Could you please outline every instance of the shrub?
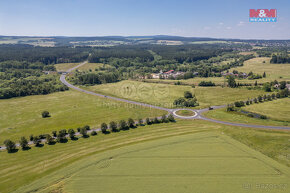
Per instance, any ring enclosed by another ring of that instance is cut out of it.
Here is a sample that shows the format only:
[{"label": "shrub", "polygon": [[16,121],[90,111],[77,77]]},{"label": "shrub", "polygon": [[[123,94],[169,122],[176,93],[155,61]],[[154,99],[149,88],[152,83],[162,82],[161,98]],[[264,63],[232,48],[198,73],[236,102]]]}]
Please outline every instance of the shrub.
[{"label": "shrub", "polygon": [[91,134],[93,136],[97,135],[97,132],[96,131],[92,131]]},{"label": "shrub", "polygon": [[42,114],[42,118],[45,118],[50,117],[50,113],[47,111],[43,111]]},{"label": "shrub", "polygon": [[211,81],[201,81],[199,84],[199,86],[207,87],[208,86],[216,86],[214,85],[216,84]]},{"label": "shrub", "polygon": [[267,116],[263,115],[260,115],[260,119],[267,119]]},{"label": "shrub", "polygon": [[57,131],[52,131],[53,138],[54,137],[58,136],[57,135]]},{"label": "shrub", "polygon": [[33,141],[33,137],[34,139],[33,135],[30,135],[29,140],[32,141]]},{"label": "shrub", "polygon": [[242,101],[238,101],[234,103],[235,107],[240,107],[245,106],[244,102]]},{"label": "shrub", "polygon": [[250,113],[246,115],[249,117],[254,117],[254,115]]}]

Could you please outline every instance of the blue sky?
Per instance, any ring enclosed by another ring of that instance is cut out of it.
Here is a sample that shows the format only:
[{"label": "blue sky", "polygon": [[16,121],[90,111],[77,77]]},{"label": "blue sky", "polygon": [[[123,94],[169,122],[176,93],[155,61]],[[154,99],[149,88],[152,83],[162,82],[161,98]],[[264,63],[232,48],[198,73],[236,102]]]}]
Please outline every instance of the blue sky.
[{"label": "blue sky", "polygon": [[[85,0],[0,0],[0,35],[51,36],[96,36],[119,35],[125,36],[136,35],[172,35],[196,37],[231,38],[254,39],[290,39],[290,1],[286,0],[188,0]],[[277,9],[278,15],[278,21],[274,23],[249,23],[249,9]]]}]

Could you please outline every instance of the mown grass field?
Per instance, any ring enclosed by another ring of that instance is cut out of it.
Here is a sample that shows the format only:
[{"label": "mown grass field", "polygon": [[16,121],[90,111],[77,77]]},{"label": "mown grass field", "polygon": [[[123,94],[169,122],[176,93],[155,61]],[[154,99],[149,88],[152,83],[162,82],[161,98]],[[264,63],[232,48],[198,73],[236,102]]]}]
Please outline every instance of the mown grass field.
[{"label": "mown grass field", "polygon": [[[227,112],[225,108],[221,108],[223,109],[218,109],[211,111],[205,112],[204,114],[205,116],[213,119],[231,122],[240,123],[250,124],[263,125],[282,126],[288,126],[290,125],[289,122],[281,121],[274,120],[270,118],[271,119],[261,119],[249,117],[247,115],[237,112]],[[285,107],[283,111],[288,111]]]},{"label": "mown grass field", "polygon": [[286,121],[290,123],[290,98],[282,98],[284,99],[279,99],[267,102],[250,105],[243,108],[244,109],[248,111],[256,113],[265,115],[270,118],[274,120],[282,121]]},{"label": "mown grass field", "polygon": [[[81,127],[85,125],[89,125],[92,127],[99,127],[102,122],[117,121],[123,119],[127,120],[130,116],[134,119],[159,116],[168,112],[146,108],[139,106],[134,106],[119,102],[86,94],[76,91],[71,90],[64,92],[60,92],[47,95],[40,95],[0,100],[0,109],[4,112],[0,114],[0,144],[3,144],[4,140],[8,139],[15,140],[19,140],[21,136],[29,137],[30,134],[36,135],[50,133],[54,130],[59,131],[57,130]],[[49,111],[52,116],[48,118],[41,118],[41,112],[45,110]]]},{"label": "mown grass field", "polygon": [[249,90],[241,88],[234,88],[236,89],[225,87],[226,88],[218,87],[200,87],[192,88],[191,86],[177,85],[160,84],[154,83],[147,83],[136,81],[131,81],[128,80],[120,82],[93,86],[84,87],[84,89],[90,90],[94,92],[101,93],[107,95],[114,96],[156,105],[166,107],[173,108],[173,104],[174,100],[184,95],[184,91],[190,91],[195,94],[200,105],[195,108],[205,108],[214,105],[222,105],[230,103],[239,100],[245,100],[249,98],[256,97],[261,94],[264,94],[264,92],[259,90]]},{"label": "mown grass field", "polygon": [[[16,192],[28,192],[32,191],[43,192],[132,192],[213,192],[217,193],[232,192],[266,192],[261,186],[265,184],[276,184],[280,186],[271,191],[276,193],[289,191],[290,172],[289,168],[229,137],[226,134],[258,149],[265,154],[269,153],[272,157],[287,165],[290,161],[279,157],[289,155],[289,148],[280,150],[281,145],[288,146],[289,132],[259,130],[240,128],[233,128],[200,121],[179,121],[176,123],[164,124],[141,127],[128,131],[107,135],[102,135],[88,138],[66,144],[59,144],[42,148],[34,148],[28,152],[19,152],[13,155],[4,154],[5,158],[9,159],[13,156],[22,156],[29,153],[35,156],[30,162],[42,159],[29,173],[36,172],[44,164],[42,172],[49,173],[46,177],[35,181],[31,184],[27,184]],[[53,172],[44,171],[62,161],[72,163]],[[47,154],[53,148],[57,150]],[[145,143],[136,143],[142,141],[148,141]],[[253,188],[248,189],[249,183]],[[22,167],[24,171],[29,168]],[[62,156],[56,157],[57,153]],[[248,138],[248,134],[253,137]],[[266,141],[261,144],[261,140]],[[54,162],[49,161],[54,158]]]}]

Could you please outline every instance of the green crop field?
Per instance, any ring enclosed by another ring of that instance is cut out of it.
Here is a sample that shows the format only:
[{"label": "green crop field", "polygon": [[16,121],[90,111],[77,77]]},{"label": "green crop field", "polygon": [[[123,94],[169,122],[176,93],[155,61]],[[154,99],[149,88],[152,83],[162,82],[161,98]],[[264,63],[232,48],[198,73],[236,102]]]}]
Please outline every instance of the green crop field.
[{"label": "green crop field", "polygon": [[290,123],[290,98],[282,98],[284,99],[279,99],[267,102],[250,105],[243,108],[244,109],[248,111],[256,113],[265,115],[270,118],[274,120],[282,121],[286,121]]},{"label": "green crop field", "polygon": [[[96,154],[76,162],[53,173],[42,179],[21,188],[16,192],[76,192],[80,193],[99,192],[196,192],[214,192],[216,193],[233,192],[237,193],[242,192],[265,192],[264,185],[269,184],[278,185],[272,192],[276,193],[289,191],[290,172],[289,168],[227,136],[223,132],[217,131],[205,131],[192,134],[175,136],[137,144],[124,147]],[[287,134],[277,132],[276,134],[287,138]],[[172,129],[176,130],[173,125]]]},{"label": "green crop field", "polygon": [[[0,113],[0,144],[2,144],[4,140],[8,139],[19,140],[22,135],[27,137],[31,134],[35,135],[49,133],[54,130],[58,130],[72,128],[76,129],[78,127],[86,125],[90,125],[92,127],[99,127],[102,122],[109,122],[114,120],[117,121],[121,119],[127,119],[131,117],[134,119],[159,116],[168,112],[158,110],[129,105],[125,103],[118,102],[86,94],[76,91],[68,91],[64,92],[61,92],[45,95],[30,96],[10,99],[0,100],[0,109],[5,109],[5,113]],[[45,119],[41,117],[41,112],[45,110],[50,111],[51,117]]]},{"label": "green crop field", "polygon": [[102,93],[107,95],[114,96],[147,103],[172,108],[173,106],[173,101],[179,97],[183,97],[184,91],[191,91],[195,94],[200,105],[196,108],[203,108],[208,107],[214,105],[221,105],[230,103],[239,100],[245,100],[249,98],[256,97],[261,94],[264,94],[264,92],[259,90],[249,90],[241,88],[234,88],[236,89],[225,87],[227,88],[217,87],[200,87],[192,88],[191,86],[177,85],[160,84],[154,83],[147,83],[136,81],[120,81],[122,82],[85,87],[84,88],[98,93]]}]

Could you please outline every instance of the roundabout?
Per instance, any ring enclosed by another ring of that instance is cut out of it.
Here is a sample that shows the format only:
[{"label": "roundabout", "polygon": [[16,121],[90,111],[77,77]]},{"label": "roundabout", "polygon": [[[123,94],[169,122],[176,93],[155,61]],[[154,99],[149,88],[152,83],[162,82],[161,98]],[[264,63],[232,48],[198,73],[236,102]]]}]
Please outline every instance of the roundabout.
[{"label": "roundabout", "polygon": [[176,117],[184,119],[191,119],[195,118],[198,115],[196,111],[191,109],[177,109],[173,111],[173,115]]}]

